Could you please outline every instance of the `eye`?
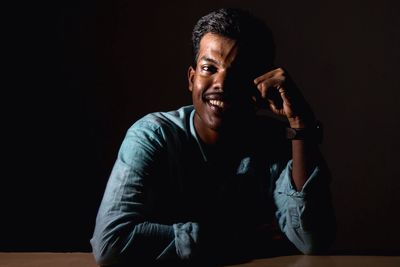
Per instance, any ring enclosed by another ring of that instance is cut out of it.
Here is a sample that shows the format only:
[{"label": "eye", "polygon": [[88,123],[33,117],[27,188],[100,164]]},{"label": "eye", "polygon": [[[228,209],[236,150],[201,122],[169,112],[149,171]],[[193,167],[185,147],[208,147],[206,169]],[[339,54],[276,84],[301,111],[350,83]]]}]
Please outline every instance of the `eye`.
[{"label": "eye", "polygon": [[206,73],[210,73],[211,74],[216,72],[217,70],[218,69],[214,66],[210,65],[202,65],[201,67],[201,71]]}]

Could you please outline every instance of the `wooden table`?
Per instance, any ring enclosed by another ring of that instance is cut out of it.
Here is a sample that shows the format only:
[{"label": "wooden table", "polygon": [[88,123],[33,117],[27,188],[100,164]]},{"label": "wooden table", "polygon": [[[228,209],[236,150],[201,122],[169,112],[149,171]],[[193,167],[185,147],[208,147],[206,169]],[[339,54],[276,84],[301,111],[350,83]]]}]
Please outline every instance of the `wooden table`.
[{"label": "wooden table", "polygon": [[[228,266],[245,267],[311,267],[315,266],[322,267],[377,267],[400,267],[400,256],[342,256],[338,255],[330,256],[310,256],[296,255],[294,256],[286,256],[276,257],[254,260],[249,262],[236,265],[230,265]],[[91,253],[0,253],[0,267],[97,267],[97,266]]]}]

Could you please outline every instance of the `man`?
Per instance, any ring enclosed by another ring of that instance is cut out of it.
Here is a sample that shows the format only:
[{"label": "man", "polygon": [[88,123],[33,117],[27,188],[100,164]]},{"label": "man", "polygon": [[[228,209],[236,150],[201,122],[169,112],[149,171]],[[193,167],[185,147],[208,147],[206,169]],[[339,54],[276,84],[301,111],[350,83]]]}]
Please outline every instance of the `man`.
[{"label": "man", "polygon": [[[195,57],[194,64],[188,70],[189,89],[192,94],[193,106],[187,106],[175,111],[152,113],[139,120],[129,129],[121,147],[107,186],[97,217],[95,231],[91,242],[96,260],[101,265],[127,264],[144,261],[193,260],[225,261],[234,258],[258,257],[278,253],[283,244],[291,244],[304,254],[315,253],[325,250],[333,240],[335,226],[330,197],[328,171],[318,151],[321,130],[311,109],[285,70],[273,67],[274,49],[271,34],[262,22],[244,11],[236,9],[220,9],[201,18],[194,28],[192,37]],[[287,123],[257,115],[259,107],[269,109],[272,113],[287,119]]]}]

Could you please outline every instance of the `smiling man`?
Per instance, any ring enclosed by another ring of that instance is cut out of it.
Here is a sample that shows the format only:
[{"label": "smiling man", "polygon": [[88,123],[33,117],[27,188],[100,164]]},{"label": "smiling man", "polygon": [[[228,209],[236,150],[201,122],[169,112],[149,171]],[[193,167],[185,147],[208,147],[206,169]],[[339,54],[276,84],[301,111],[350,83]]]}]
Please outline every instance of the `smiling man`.
[{"label": "smiling man", "polygon": [[[91,242],[96,260],[102,266],[137,263],[146,261],[221,262],[272,255],[299,252],[308,254],[326,251],[335,236],[335,220],[330,198],[328,170],[317,147],[321,139],[321,128],[305,99],[285,70],[273,66],[274,46],[270,32],[262,22],[246,12],[238,9],[220,9],[201,18],[194,27],[193,33],[194,63],[188,70],[189,89],[192,94],[193,105],[183,107],[175,111],[151,113],[136,122],[128,131],[120,149],[97,216],[95,231]],[[263,116],[259,116],[257,112],[261,107],[267,109],[287,122]]]}]

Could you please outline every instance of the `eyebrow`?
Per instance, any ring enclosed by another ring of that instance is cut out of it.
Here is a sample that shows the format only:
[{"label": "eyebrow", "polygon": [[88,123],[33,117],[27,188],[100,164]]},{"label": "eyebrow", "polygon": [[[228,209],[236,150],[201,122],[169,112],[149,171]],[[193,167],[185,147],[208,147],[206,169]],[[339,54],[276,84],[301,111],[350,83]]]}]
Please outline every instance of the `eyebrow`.
[{"label": "eyebrow", "polygon": [[218,61],[214,59],[210,58],[206,56],[204,56],[199,59],[202,61],[207,61],[213,63],[217,65],[220,65]]}]

